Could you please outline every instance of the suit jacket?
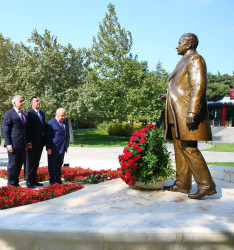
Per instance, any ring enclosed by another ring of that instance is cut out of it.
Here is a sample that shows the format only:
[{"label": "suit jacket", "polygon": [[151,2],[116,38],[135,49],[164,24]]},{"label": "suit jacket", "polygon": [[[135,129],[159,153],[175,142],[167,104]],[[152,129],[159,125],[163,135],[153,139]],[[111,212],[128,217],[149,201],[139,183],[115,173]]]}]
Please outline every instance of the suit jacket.
[{"label": "suit jacket", "polygon": [[5,140],[5,147],[8,145],[12,145],[13,148],[22,148],[26,147],[26,118],[25,120],[25,124],[23,127],[22,121],[18,114],[17,113],[14,108],[10,110],[9,110],[4,114],[3,123],[3,133]]},{"label": "suit jacket", "polygon": [[27,143],[32,143],[33,148],[42,148],[45,144],[45,125],[46,127],[45,119],[45,115],[43,111],[39,110],[40,116],[41,114],[42,122],[40,119],[36,111],[32,108],[25,112],[25,116],[27,121],[26,134],[27,139]]},{"label": "suit jacket", "polygon": [[[191,53],[187,54],[180,60],[175,69],[170,75],[168,79],[168,88],[166,108],[166,126],[165,137],[170,138],[168,131],[168,123],[173,123],[175,128],[176,137],[181,140],[212,140],[211,130],[208,115],[206,95],[206,65],[204,59],[200,55],[195,52],[191,51]],[[197,113],[196,122],[197,126],[196,126],[195,130],[189,130],[186,124],[186,118],[188,112]]]},{"label": "suit jacket", "polygon": [[62,128],[62,127],[56,119],[55,117],[54,119],[50,120],[47,125],[46,128],[46,148],[48,149],[52,149],[52,154],[62,154],[67,151],[69,144],[69,128],[67,120],[64,120],[63,125],[64,123],[65,129]]}]

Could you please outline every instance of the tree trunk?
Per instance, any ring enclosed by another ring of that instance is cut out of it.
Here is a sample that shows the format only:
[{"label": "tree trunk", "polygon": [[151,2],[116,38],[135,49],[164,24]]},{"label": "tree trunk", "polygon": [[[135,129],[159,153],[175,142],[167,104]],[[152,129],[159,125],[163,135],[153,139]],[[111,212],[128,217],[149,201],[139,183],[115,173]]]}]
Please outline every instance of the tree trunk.
[{"label": "tree trunk", "polygon": [[0,118],[0,137],[3,137],[2,124],[2,120]]},{"label": "tree trunk", "polygon": [[70,141],[70,143],[74,143],[74,135],[72,125],[71,119],[70,118],[68,119],[69,127]]},{"label": "tree trunk", "polygon": [[130,121],[131,125],[131,135],[133,135],[134,131],[134,120],[132,120]]},{"label": "tree trunk", "polygon": [[76,120],[76,128],[78,131],[78,117]]},{"label": "tree trunk", "polygon": [[2,125],[2,120],[0,118],[0,146],[1,144],[1,140],[3,136]]}]

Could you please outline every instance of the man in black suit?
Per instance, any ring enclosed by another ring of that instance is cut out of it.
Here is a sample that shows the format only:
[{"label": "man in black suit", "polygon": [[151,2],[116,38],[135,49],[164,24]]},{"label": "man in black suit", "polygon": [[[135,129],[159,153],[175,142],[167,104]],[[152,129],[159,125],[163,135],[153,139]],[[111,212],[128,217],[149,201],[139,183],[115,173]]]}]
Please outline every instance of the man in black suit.
[{"label": "man in black suit", "polygon": [[37,169],[38,169],[41,156],[43,148],[45,144],[45,116],[44,112],[40,110],[40,100],[35,96],[30,99],[30,103],[32,107],[31,109],[30,109],[25,112],[25,116],[27,121],[27,125],[26,134],[27,140],[26,163],[26,176],[25,174],[26,181],[26,185],[30,188],[35,188],[35,186],[33,185],[39,186],[43,186],[43,184],[38,182],[37,177]]},{"label": "man in black suit", "polygon": [[50,178],[50,183],[51,185],[57,183],[62,184],[61,177],[61,168],[63,163],[65,152],[68,152],[67,151],[69,144],[69,128],[67,120],[65,120],[65,111],[63,108],[59,108],[56,112],[56,117],[48,122],[47,126],[46,127],[46,147],[48,155],[48,166]]},{"label": "man in black suit", "polygon": [[7,147],[8,153],[8,162],[7,171],[8,185],[19,186],[19,177],[23,162],[24,162],[26,147],[26,121],[24,115],[21,111],[23,107],[23,100],[21,96],[17,95],[12,98],[13,109],[9,110],[4,114],[3,123],[3,133],[5,140],[5,147]]}]

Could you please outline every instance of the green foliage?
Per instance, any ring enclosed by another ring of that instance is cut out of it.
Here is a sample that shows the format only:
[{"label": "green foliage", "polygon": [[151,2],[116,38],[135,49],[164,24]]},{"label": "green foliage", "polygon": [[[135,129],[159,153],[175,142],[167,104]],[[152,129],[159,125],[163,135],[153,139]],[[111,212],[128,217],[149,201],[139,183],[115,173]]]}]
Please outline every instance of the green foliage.
[{"label": "green foliage", "polygon": [[[131,136],[131,124],[128,122],[123,122],[121,123],[113,123],[108,127],[107,131],[109,135],[118,136]],[[134,130],[138,130],[142,128],[142,125],[138,123],[134,123]]]},{"label": "green foliage", "polygon": [[132,45],[132,37],[130,32],[121,27],[116,14],[115,9],[113,4],[108,4],[108,12],[99,27],[99,32],[96,38],[93,39],[92,54],[93,54],[94,68],[100,78],[93,83],[94,88],[99,95],[99,104],[97,111],[102,112],[106,120],[113,120],[124,121],[128,120],[133,121],[145,120],[149,122],[152,122],[160,119],[162,111],[164,110],[164,103],[157,98],[158,94],[165,93],[163,85],[166,85],[166,72],[161,68],[161,64],[158,64],[157,71],[151,74],[148,70],[147,62],[140,62],[137,60],[137,56],[134,56],[130,53]]},{"label": "green foliage", "polygon": [[84,129],[93,128],[97,127],[97,122],[96,122],[92,120],[83,119],[79,119],[78,122],[78,128],[80,129]]},{"label": "green foliage", "polygon": [[97,36],[97,40],[94,36],[92,50],[93,54],[93,59],[95,63],[95,67],[98,71],[101,77],[108,78],[114,78],[118,76],[121,70],[122,65],[124,64],[124,60],[130,52],[132,44],[132,37],[130,32],[121,27],[116,14],[114,5],[109,3],[108,8],[109,13],[106,13],[105,17],[102,22],[102,24],[99,24],[99,32]]},{"label": "green foliage", "polygon": [[207,75],[207,100],[210,101],[218,101],[222,99],[224,98],[222,97],[229,96],[230,94],[230,89],[233,89],[234,87],[234,75],[230,76],[228,74],[220,75],[221,74],[216,75],[209,73]]},{"label": "green foliage", "polygon": [[27,79],[27,85],[33,89],[34,94],[39,96],[42,101],[42,105],[46,112],[48,118],[52,118],[54,115],[57,108],[61,107],[65,108],[67,118],[74,118],[81,107],[80,96],[82,92],[81,87],[84,82],[86,68],[88,61],[87,54],[85,49],[74,49],[69,43],[66,47],[59,44],[56,37],[52,36],[48,30],[45,30],[44,34],[40,35],[36,30],[34,30],[29,41],[34,47],[24,47],[25,55],[28,67],[27,75],[25,76]]},{"label": "green foliage", "polygon": [[0,116],[0,120],[2,119],[5,112],[12,107],[11,99],[14,95],[22,93],[21,87],[24,80],[22,77],[22,72],[25,69],[21,67],[23,61],[23,57],[20,49],[20,45],[14,43],[8,38],[4,38],[2,34],[0,34],[0,95],[1,103]]},{"label": "green foliage", "polygon": [[210,148],[202,150],[203,151],[208,151],[223,152],[234,152],[234,144],[232,143],[219,143],[211,142],[213,143],[209,143],[213,146]]},{"label": "green foliage", "polygon": [[170,154],[167,149],[163,137],[163,131],[155,126],[151,125],[147,125],[147,126],[138,131],[134,132],[133,136],[131,137],[129,142],[127,143],[128,147],[124,148],[123,154],[119,156],[120,166],[120,176],[128,185],[132,186],[136,182],[142,182],[146,184],[151,183],[156,183],[160,181],[164,181],[169,177],[174,177],[175,171],[171,164]]},{"label": "green foliage", "polygon": [[79,130],[75,132],[75,139],[74,144],[70,144],[70,146],[76,147],[80,145],[81,144],[85,147],[117,147],[126,145],[127,140],[128,142],[129,137],[117,136],[111,136],[106,133],[108,132],[98,129],[92,129],[90,130]]},{"label": "green foliage", "polygon": [[160,129],[153,129],[155,130],[150,130],[147,136],[145,147],[145,150],[144,148],[145,153],[142,159],[141,167],[138,170],[135,178],[139,181],[146,183],[153,182],[151,183],[155,183],[158,181],[164,181],[166,176],[167,177],[172,176],[175,172],[171,165],[170,154],[167,150],[164,139],[163,138],[163,131]]},{"label": "green foliage", "polygon": [[227,167],[234,167],[234,162],[207,162],[207,165],[224,166]]},{"label": "green foliage", "polygon": [[100,174],[93,174],[88,177],[87,177],[83,179],[82,180],[83,184],[84,183],[96,184],[102,182],[106,182],[104,181],[111,179],[104,173]]}]

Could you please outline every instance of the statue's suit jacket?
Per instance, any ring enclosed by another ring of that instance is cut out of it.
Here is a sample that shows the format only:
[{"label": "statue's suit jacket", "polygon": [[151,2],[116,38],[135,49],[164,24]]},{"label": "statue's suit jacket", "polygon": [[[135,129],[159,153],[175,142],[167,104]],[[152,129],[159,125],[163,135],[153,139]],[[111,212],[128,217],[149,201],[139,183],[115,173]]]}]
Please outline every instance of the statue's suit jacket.
[{"label": "statue's suit jacket", "polygon": [[[176,137],[181,140],[203,140],[205,141],[212,140],[212,138],[208,114],[206,95],[206,65],[204,59],[198,54],[194,51],[190,51],[190,53],[186,54],[178,63],[174,71],[169,75],[168,82],[168,86],[166,108],[166,125],[165,138],[170,139],[170,129],[168,129],[169,122],[173,124],[175,129]],[[187,112],[191,112],[197,114],[196,122],[196,126],[194,130],[189,130],[186,124]]]}]

